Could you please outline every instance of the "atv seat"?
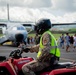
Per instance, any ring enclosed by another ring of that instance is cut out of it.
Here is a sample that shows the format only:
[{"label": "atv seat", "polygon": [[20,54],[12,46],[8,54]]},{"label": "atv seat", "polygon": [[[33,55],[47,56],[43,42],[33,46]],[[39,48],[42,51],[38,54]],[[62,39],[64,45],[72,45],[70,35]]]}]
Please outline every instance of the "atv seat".
[{"label": "atv seat", "polygon": [[44,72],[50,72],[55,69],[65,68],[70,66],[72,64],[55,64],[57,65],[50,66],[46,68],[41,71],[37,72],[36,73],[35,71],[36,75],[39,75]]}]

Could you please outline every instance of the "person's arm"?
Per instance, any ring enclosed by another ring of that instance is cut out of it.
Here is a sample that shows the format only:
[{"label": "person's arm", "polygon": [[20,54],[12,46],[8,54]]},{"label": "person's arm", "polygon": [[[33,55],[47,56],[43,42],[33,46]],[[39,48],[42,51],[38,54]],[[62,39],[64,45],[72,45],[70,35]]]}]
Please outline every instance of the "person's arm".
[{"label": "person's arm", "polygon": [[28,47],[24,46],[26,45],[22,46],[21,51],[22,49],[22,54],[24,52],[28,53],[29,52],[38,52],[39,50],[39,43],[38,45],[30,46],[26,46]]},{"label": "person's arm", "polygon": [[38,52],[39,50],[39,46],[41,45],[38,45],[40,44],[29,47],[31,53],[32,52]]},{"label": "person's arm", "polygon": [[36,45],[24,48],[23,46],[22,51],[28,53],[29,52],[33,53],[31,52],[38,52],[39,50],[39,45],[40,44]]}]

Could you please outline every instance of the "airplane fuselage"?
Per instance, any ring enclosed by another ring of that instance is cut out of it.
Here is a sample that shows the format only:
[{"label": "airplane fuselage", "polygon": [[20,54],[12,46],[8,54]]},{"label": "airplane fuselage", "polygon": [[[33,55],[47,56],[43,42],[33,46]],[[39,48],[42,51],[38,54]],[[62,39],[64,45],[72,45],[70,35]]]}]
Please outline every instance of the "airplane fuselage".
[{"label": "airplane fuselage", "polygon": [[16,43],[20,43],[22,41],[26,42],[27,37],[28,33],[24,26],[23,26],[20,24],[14,24],[16,25],[12,25],[7,28],[5,32],[4,39],[1,39],[0,43],[2,44],[6,42],[7,41],[11,41]]}]

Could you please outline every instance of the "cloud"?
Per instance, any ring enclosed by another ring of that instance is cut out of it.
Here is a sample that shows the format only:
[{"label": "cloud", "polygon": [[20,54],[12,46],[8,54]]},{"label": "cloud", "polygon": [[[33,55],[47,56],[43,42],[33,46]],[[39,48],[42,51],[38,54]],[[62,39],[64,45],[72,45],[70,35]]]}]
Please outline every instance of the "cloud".
[{"label": "cloud", "polygon": [[57,16],[56,18],[59,23],[71,23],[76,21],[76,13],[67,13],[62,16]]},{"label": "cloud", "polygon": [[12,6],[25,7],[35,8],[46,7],[50,7],[51,5],[51,0],[46,1],[48,0],[0,0],[0,5],[3,6],[7,4],[10,4],[8,5]]},{"label": "cloud", "polygon": [[[76,19],[76,13],[75,12],[73,13],[67,13],[61,16],[57,15],[56,16],[49,12],[45,10],[40,9],[42,10],[36,9],[34,9],[30,8],[32,9],[25,8],[27,9],[23,8],[14,8],[16,7],[10,9],[10,11],[11,15],[10,13],[10,19],[12,20],[21,21],[25,22],[23,21],[30,21],[34,22],[41,18],[49,18],[52,22],[53,23],[62,23],[66,22],[64,23],[69,22],[70,23],[75,21]],[[20,12],[20,10],[21,10],[21,11]],[[14,13],[14,14],[13,15],[13,13]]]},{"label": "cloud", "polygon": [[63,22],[74,22],[76,19],[76,0],[47,0],[49,1],[45,0],[12,0],[14,1],[10,0],[0,0],[0,15],[1,13],[0,18],[3,19],[7,19],[7,10],[6,6],[9,2],[10,12],[10,19],[16,21],[34,21],[34,22],[41,18],[49,18],[52,22],[56,23]]},{"label": "cloud", "polygon": [[35,8],[49,8],[50,6],[50,8],[59,10],[70,11],[71,12],[76,11],[76,0],[69,0],[71,1],[67,0],[47,0],[49,1],[45,0],[0,0],[0,6],[7,6],[5,5],[9,4],[11,8],[11,6],[14,7],[22,7]]},{"label": "cloud", "polygon": [[7,15],[6,11],[7,12],[5,9],[5,7],[1,8],[0,9],[0,19],[7,19],[7,16],[5,15]]},{"label": "cloud", "polygon": [[52,8],[55,9],[62,10],[70,12],[75,12],[76,10],[76,0],[52,0],[53,5]]}]

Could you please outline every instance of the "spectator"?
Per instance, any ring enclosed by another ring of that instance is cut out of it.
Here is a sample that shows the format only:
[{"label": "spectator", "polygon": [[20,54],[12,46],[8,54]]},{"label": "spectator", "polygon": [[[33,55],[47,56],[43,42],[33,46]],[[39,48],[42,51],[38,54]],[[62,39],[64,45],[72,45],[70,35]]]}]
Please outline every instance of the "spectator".
[{"label": "spectator", "polygon": [[27,43],[30,44],[30,37],[27,38]]},{"label": "spectator", "polygon": [[74,50],[76,47],[76,33],[74,36]]},{"label": "spectator", "polygon": [[31,44],[34,44],[34,37],[30,37],[30,40]]},{"label": "spectator", "polygon": [[59,47],[61,48],[62,47],[61,40],[61,35],[57,41]]},{"label": "spectator", "polygon": [[66,45],[66,51],[69,52],[70,50],[69,51],[70,43],[70,38],[69,33],[66,33],[65,39]]},{"label": "spectator", "polygon": [[62,34],[61,39],[61,46],[64,50],[64,41],[65,39],[64,34]]},{"label": "spectator", "polygon": [[73,36],[70,36],[70,42],[72,49],[73,47],[74,40]]},{"label": "spectator", "polygon": [[36,32],[35,41],[36,46],[38,43],[39,45],[40,39],[40,34],[39,36]]}]

